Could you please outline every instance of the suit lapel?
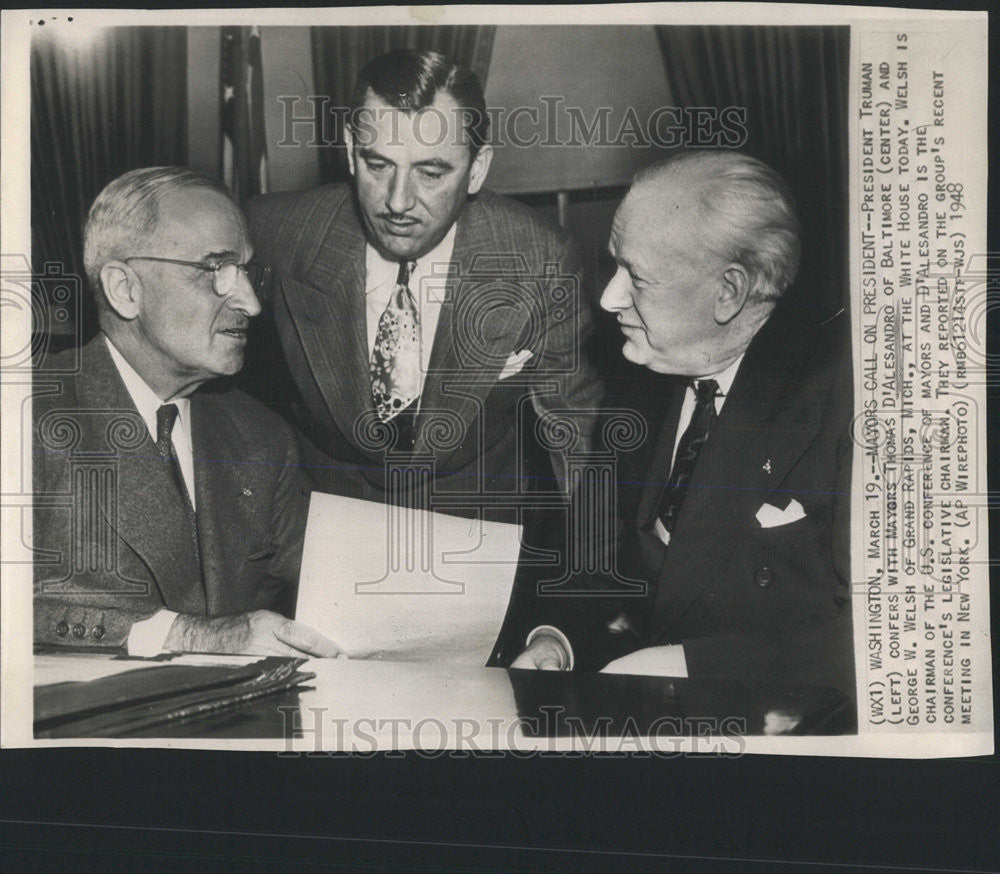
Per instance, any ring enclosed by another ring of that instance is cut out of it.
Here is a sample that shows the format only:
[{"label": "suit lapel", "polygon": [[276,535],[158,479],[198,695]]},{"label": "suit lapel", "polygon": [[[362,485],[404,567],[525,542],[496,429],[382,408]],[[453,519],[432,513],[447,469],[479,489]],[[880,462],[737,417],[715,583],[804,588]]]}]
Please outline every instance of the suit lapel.
[{"label": "suit lapel", "polygon": [[470,200],[459,220],[445,292],[423,390],[414,453],[434,453],[439,466],[463,443],[466,432],[482,413],[486,398],[496,383],[518,337],[527,326],[527,310],[520,300],[504,301],[509,306],[499,309],[500,297],[489,294],[501,276],[509,283],[511,278],[509,245],[498,235],[481,203]]},{"label": "suit lapel", "polygon": [[[750,346],[710,437],[700,456],[661,571],[658,602],[669,604],[669,612],[676,617],[719,573],[740,532],[753,520],[758,509],[779,489],[787,474],[817,436],[821,423],[818,413],[797,391],[796,375],[805,369],[796,367],[787,347],[775,340],[775,330],[763,330]],[[788,501],[777,498],[772,501],[783,507]]]},{"label": "suit lapel", "polygon": [[331,217],[326,227],[317,229],[314,237],[304,243],[306,265],[301,280],[285,274],[276,277],[280,298],[296,336],[292,343],[288,337],[282,337],[286,349],[299,348],[331,416],[344,435],[353,435],[359,416],[373,408],[368,372],[368,342],[365,321],[365,235],[359,224],[351,201],[347,200]]},{"label": "suit lapel", "polygon": [[659,433],[645,469],[648,473],[642,484],[637,514],[637,522],[641,528],[651,519],[657,502],[669,476],[679,417],[685,394],[686,380],[662,380],[656,377],[656,391],[641,390],[639,394],[647,423],[660,423],[660,428],[650,427],[650,433]]},{"label": "suit lapel", "polygon": [[99,337],[87,345],[81,360],[83,377],[78,392],[81,408],[88,412],[83,417],[84,436],[80,444],[85,447],[101,447],[117,459],[117,504],[103,503],[100,509],[105,519],[124,543],[136,552],[149,569],[167,606],[179,612],[204,612],[204,601],[196,557],[191,540],[187,510],[172,478],[170,467],[160,456],[105,347],[103,337]]},{"label": "suit lapel", "polygon": [[[249,551],[246,540],[255,501],[259,502],[265,490],[258,484],[261,460],[257,449],[236,425],[225,406],[214,394],[215,387],[209,386],[192,396],[193,448],[196,484],[198,528],[209,615],[233,613],[245,608],[249,598],[242,590],[243,583],[242,566]],[[266,547],[267,543],[254,546]]]},{"label": "suit lapel", "polygon": [[[470,200],[458,222],[455,243],[416,423],[414,454],[432,453],[440,466],[461,444],[471,424],[475,421],[528,319],[527,308],[517,301],[503,311],[491,310],[488,321],[476,303],[490,278],[509,275],[510,246],[493,227],[486,209],[478,201]],[[365,302],[365,237],[352,199],[345,200],[327,224],[302,241],[295,261],[304,265],[297,278],[284,274],[276,277],[279,301],[295,336],[282,338],[286,350],[300,349],[333,421],[355,443],[359,416],[374,412],[370,389]],[[470,281],[469,274],[475,269],[485,270],[485,281]],[[376,450],[360,445],[373,459],[380,459]],[[489,322],[490,335],[483,335],[484,320]],[[497,258],[503,259],[504,269],[498,272]],[[484,252],[489,263],[480,262]]]}]

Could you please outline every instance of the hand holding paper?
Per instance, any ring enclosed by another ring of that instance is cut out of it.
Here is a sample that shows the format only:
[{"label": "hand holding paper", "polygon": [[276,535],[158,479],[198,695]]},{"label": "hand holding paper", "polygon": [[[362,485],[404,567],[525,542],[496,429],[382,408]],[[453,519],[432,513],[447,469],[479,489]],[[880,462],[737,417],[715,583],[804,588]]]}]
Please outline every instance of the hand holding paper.
[{"label": "hand holding paper", "polygon": [[176,651],[293,656],[307,656],[330,658],[338,656],[342,651],[337,644],[302,623],[291,620],[270,611],[260,610],[231,616],[208,617],[179,615],[174,619],[163,649]]}]

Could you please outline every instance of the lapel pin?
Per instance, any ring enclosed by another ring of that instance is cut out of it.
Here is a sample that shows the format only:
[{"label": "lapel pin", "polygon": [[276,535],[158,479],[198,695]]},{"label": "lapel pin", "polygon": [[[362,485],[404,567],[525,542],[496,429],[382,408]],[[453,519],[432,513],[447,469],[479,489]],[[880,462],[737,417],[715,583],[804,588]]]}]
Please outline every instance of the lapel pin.
[{"label": "lapel pin", "polygon": [[771,460],[768,458],[762,466],[762,468],[769,476],[772,472],[772,467]]},{"label": "lapel pin", "polygon": [[245,497],[249,497],[253,494],[251,490],[247,487],[243,487],[242,492]]}]

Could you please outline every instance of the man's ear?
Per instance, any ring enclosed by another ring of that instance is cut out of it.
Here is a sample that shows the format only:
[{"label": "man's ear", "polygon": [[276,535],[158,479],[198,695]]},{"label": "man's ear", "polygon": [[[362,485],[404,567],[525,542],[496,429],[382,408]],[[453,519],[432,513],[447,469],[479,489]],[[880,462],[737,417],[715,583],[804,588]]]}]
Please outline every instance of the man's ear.
[{"label": "man's ear", "polygon": [[134,270],[123,261],[109,261],[101,268],[100,277],[103,294],[110,307],[121,319],[132,320],[138,316],[141,302],[142,284]]},{"label": "man's ear", "polygon": [[737,263],[730,263],[722,272],[716,296],[714,317],[717,323],[721,325],[728,324],[742,311],[749,297],[751,280],[747,270],[741,265]]},{"label": "man's ear", "polygon": [[470,170],[468,189],[468,194],[473,195],[479,192],[485,182],[491,163],[493,155],[493,151],[491,145],[485,143],[479,150],[471,165]]},{"label": "man's ear", "polygon": [[345,142],[347,153],[348,164],[351,175],[355,175],[355,163],[353,147],[354,147],[354,139],[352,130],[349,124],[344,127]]}]

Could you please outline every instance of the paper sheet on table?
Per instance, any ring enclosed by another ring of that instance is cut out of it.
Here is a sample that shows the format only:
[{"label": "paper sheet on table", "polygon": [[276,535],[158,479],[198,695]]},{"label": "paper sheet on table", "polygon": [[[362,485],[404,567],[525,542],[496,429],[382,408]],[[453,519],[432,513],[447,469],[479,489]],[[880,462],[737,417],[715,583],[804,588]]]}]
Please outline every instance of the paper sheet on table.
[{"label": "paper sheet on table", "polygon": [[519,554],[521,526],[462,518],[313,492],[310,506],[295,617],[338,643],[353,658],[374,658],[398,661],[437,661],[484,666],[494,645],[510,599]]}]

